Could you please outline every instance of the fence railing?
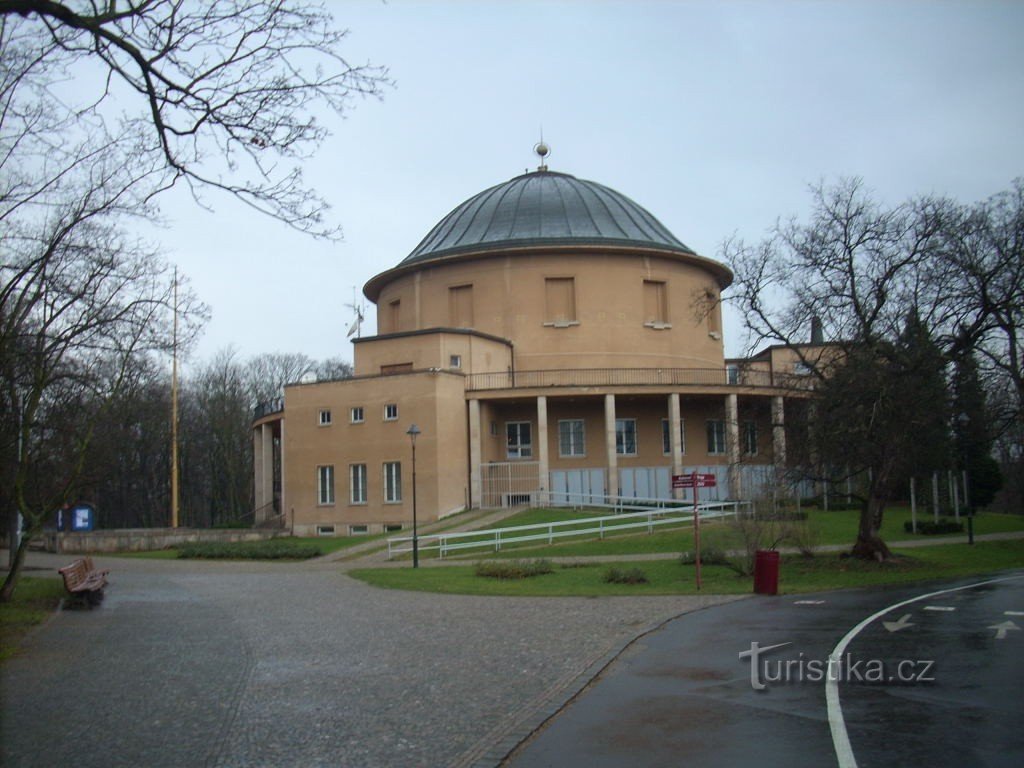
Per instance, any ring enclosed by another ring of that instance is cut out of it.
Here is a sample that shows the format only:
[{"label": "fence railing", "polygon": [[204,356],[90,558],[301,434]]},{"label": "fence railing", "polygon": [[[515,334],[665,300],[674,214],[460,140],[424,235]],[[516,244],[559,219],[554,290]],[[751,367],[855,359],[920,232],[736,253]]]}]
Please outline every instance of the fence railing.
[{"label": "fence railing", "polygon": [[[472,549],[492,549],[496,552],[506,545],[524,542],[544,542],[551,544],[556,539],[597,534],[601,539],[608,533],[646,528],[649,534],[658,526],[686,524],[693,522],[693,505],[669,506],[681,504],[677,501],[662,500],[666,505],[641,511],[586,518],[475,531],[431,534],[418,537],[418,551],[423,552],[436,551],[438,557],[443,559],[449,553]],[[701,519],[713,519],[736,515],[750,506],[750,502],[739,501],[701,503],[698,508]],[[388,538],[388,559],[413,551],[413,536]],[[617,508],[628,508],[626,504]]]},{"label": "fence railing", "polygon": [[566,369],[511,371],[469,374],[466,378],[466,390],[484,390],[548,387],[624,386],[731,386],[810,390],[814,383],[812,376],[757,370],[678,368],[597,368],[593,369]]},{"label": "fence railing", "polygon": [[254,421],[271,414],[284,411],[284,402],[282,397],[278,397],[270,400],[258,403],[254,409],[253,416]]}]

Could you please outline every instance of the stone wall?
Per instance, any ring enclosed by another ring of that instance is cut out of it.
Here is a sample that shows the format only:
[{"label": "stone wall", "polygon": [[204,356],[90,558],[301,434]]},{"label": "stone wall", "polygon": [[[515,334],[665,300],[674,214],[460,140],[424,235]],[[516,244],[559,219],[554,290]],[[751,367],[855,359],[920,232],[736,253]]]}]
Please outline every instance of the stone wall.
[{"label": "stone wall", "polygon": [[287,531],[246,529],[219,529],[156,528],[152,529],[116,529],[87,532],[63,532],[49,531],[43,534],[44,547],[47,552],[78,554],[107,553],[130,551],[146,551],[170,548],[184,543],[203,542],[216,542],[220,543],[265,540],[289,535]]}]

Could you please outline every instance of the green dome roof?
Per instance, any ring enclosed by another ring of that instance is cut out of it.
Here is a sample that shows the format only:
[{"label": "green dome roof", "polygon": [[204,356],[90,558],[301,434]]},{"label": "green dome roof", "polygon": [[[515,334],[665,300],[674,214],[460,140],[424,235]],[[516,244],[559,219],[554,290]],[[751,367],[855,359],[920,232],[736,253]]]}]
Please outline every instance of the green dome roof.
[{"label": "green dome roof", "polygon": [[695,253],[680,241],[649,212],[621,193],[594,182],[578,179],[570,175],[542,170],[522,175],[483,191],[462,203],[441,220],[399,266],[403,266],[465,253],[516,247],[552,245],[600,245],[637,246],[690,254]]}]

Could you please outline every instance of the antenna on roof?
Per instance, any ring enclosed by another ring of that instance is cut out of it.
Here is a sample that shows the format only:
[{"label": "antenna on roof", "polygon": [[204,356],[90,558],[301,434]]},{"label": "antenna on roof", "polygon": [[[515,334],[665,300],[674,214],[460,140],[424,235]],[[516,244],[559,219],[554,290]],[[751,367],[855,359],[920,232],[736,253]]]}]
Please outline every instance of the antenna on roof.
[{"label": "antenna on roof", "polygon": [[534,152],[541,158],[541,163],[538,167],[538,171],[543,172],[548,170],[545,160],[551,152],[550,146],[546,144],[543,139],[543,130],[541,127],[541,137],[539,142],[533,146]]},{"label": "antenna on roof", "polygon": [[353,285],[353,302],[345,306],[353,310],[355,314],[355,318],[348,330],[347,337],[351,337],[354,333],[356,338],[360,338],[361,330],[361,326],[365,316],[365,304],[357,301],[356,289]]}]

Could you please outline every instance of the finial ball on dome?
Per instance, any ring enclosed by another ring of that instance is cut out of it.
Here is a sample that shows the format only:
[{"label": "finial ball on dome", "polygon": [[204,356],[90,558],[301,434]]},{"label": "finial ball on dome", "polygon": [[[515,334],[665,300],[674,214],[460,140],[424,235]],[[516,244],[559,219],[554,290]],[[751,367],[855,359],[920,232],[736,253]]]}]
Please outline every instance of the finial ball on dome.
[{"label": "finial ball on dome", "polygon": [[535,153],[543,159],[550,153],[550,149],[548,145],[542,141],[535,145],[534,149]]}]

